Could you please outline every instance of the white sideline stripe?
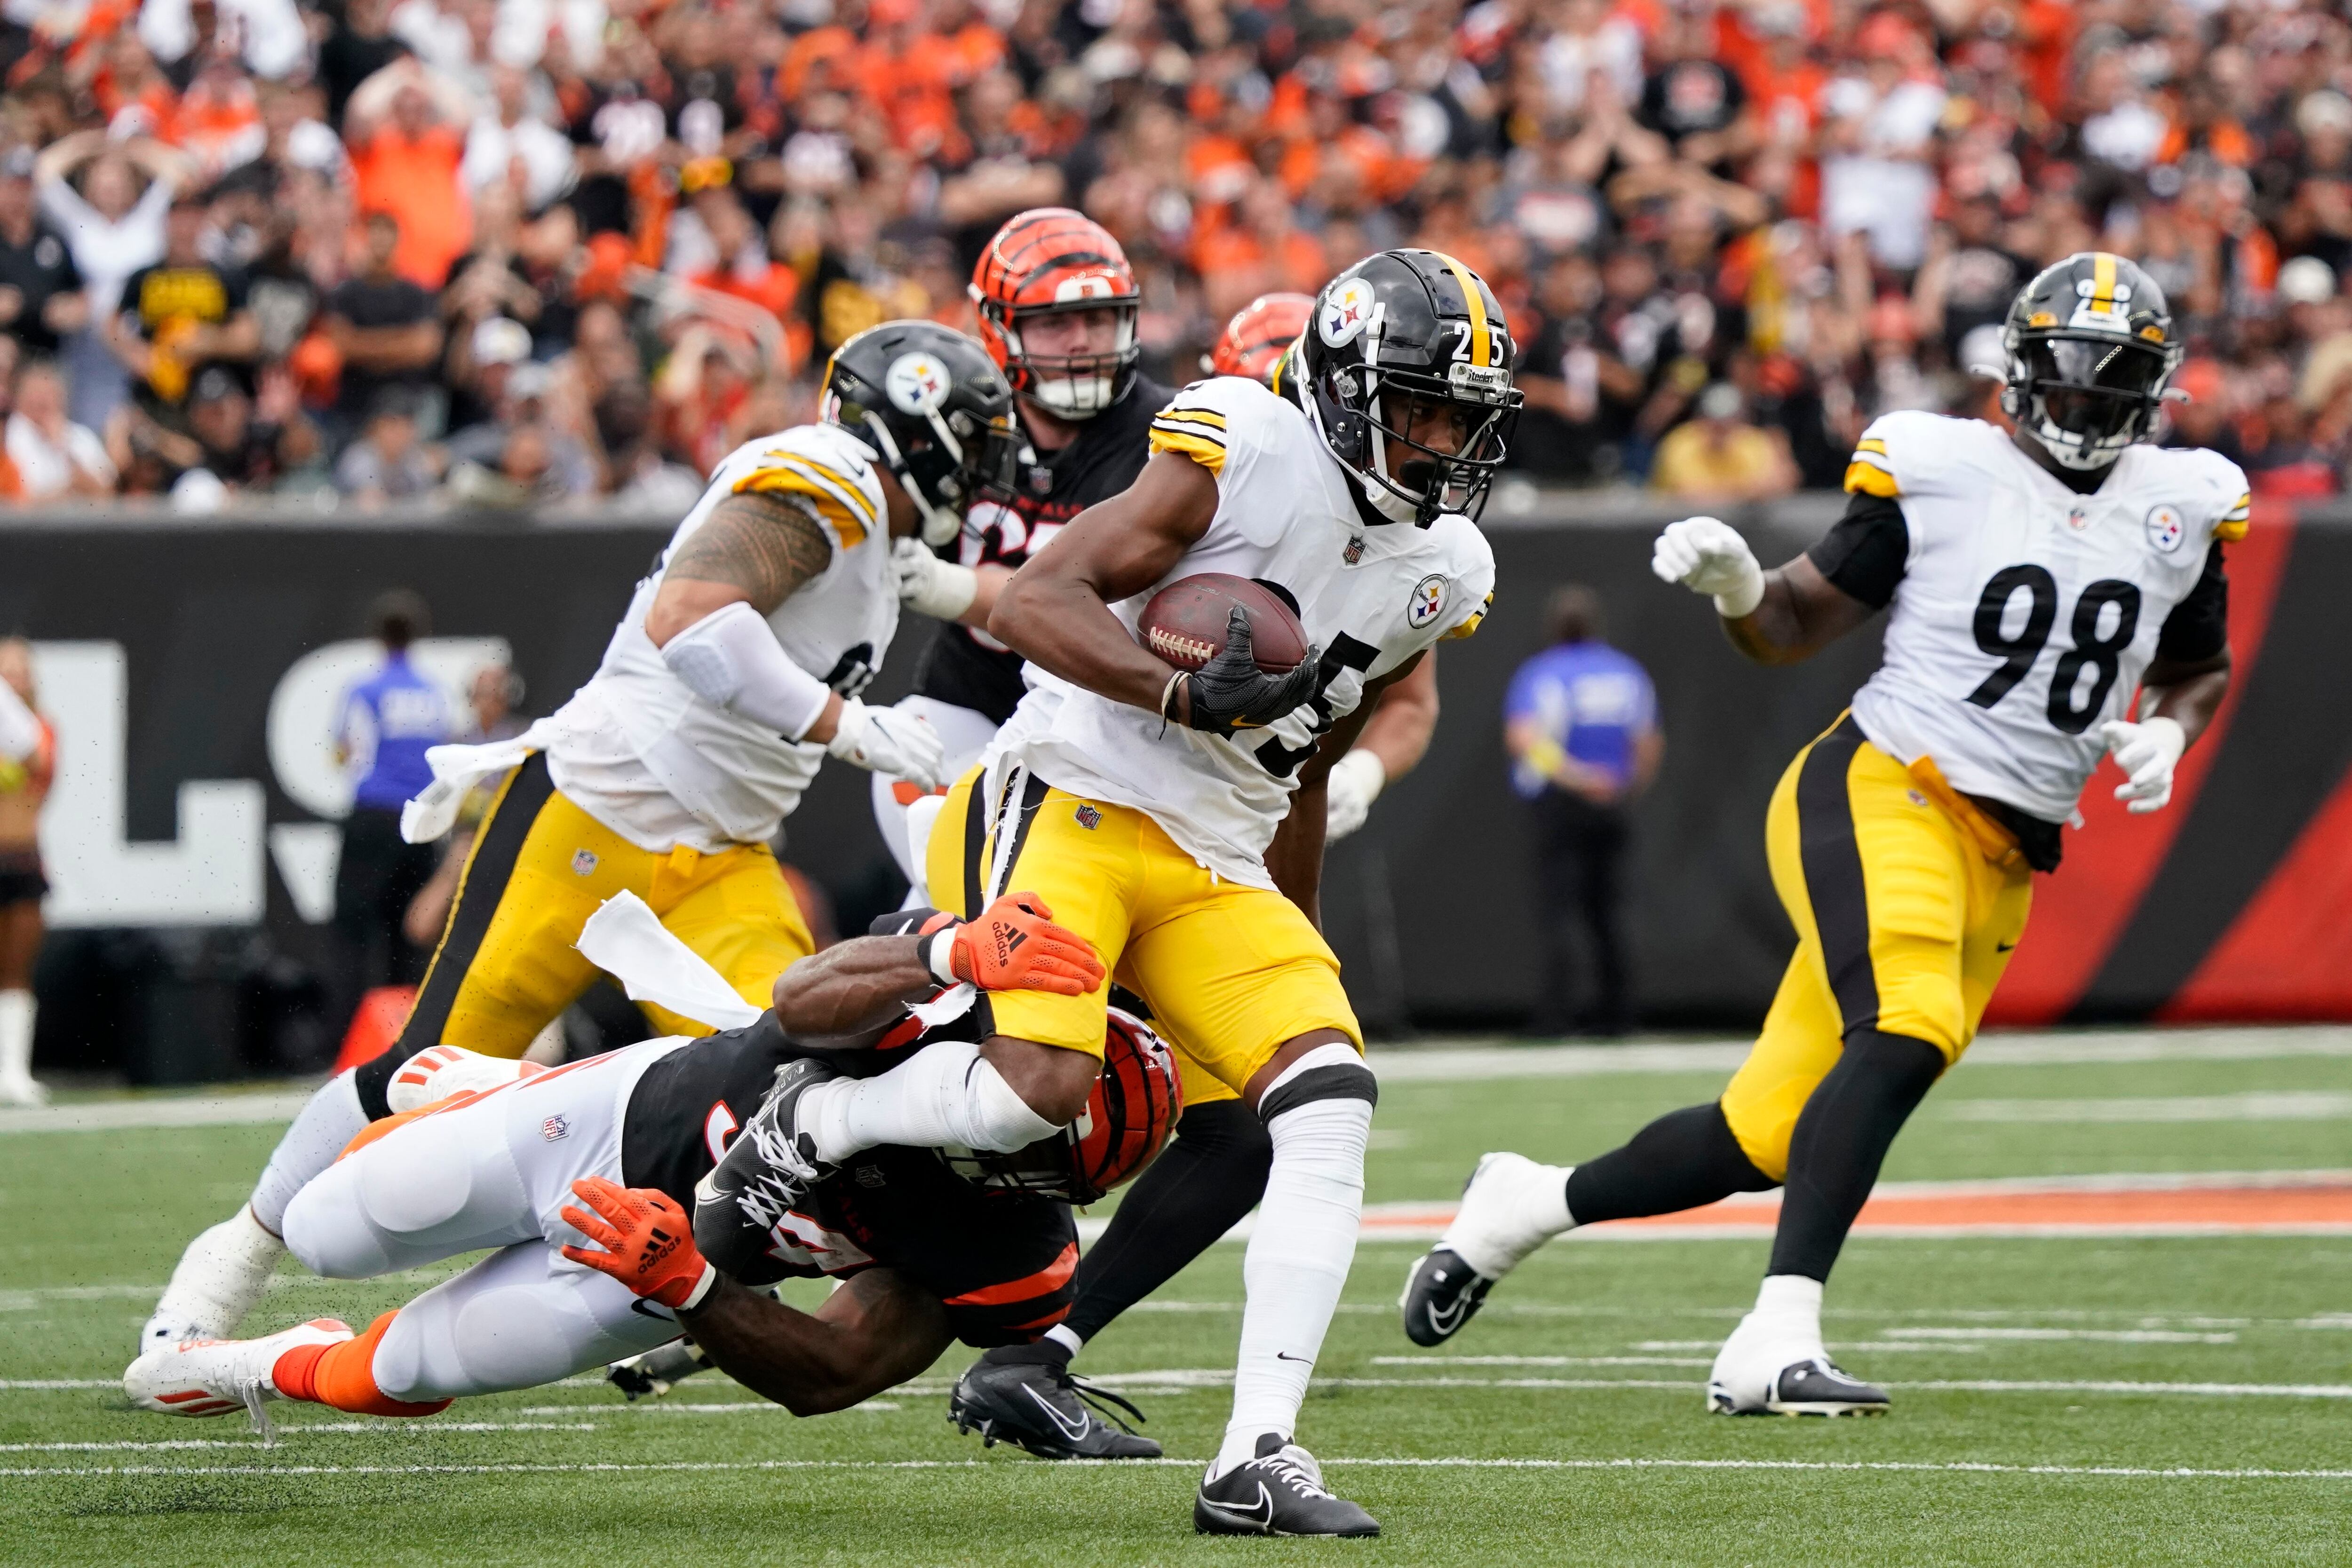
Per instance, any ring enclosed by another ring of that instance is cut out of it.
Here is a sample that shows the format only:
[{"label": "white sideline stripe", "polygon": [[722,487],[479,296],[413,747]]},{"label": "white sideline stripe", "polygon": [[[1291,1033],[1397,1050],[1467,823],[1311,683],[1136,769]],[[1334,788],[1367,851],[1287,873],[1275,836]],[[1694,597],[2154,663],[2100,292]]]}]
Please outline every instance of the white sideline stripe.
[{"label": "white sideline stripe", "polygon": [[2126,1343],[2181,1343],[2233,1344],[2239,1340],[2234,1332],[2204,1333],[2164,1330],[2088,1330],[2056,1328],[1988,1327],[1893,1327],[1883,1331],[1890,1339],[1931,1340],[2083,1341]]},{"label": "white sideline stripe", "polygon": [[[312,1434],[398,1434],[422,1437],[440,1434],[523,1431],[597,1431],[598,1423],[470,1422],[434,1425],[381,1421],[373,1423],[350,1422],[278,1427],[280,1439]],[[236,1449],[259,1448],[270,1446],[258,1439],[215,1439],[70,1441],[0,1444],[0,1453],[85,1452],[124,1450]]]},{"label": "white sideline stripe", "polygon": [[226,1125],[291,1121],[314,1092],[307,1088],[299,1091],[97,1101],[37,1108],[0,1111],[0,1134],[28,1133],[65,1133]]},{"label": "white sideline stripe", "polygon": [[[1936,1473],[2145,1479],[2352,1480],[2352,1469],[2222,1469],[2041,1465],[1979,1461],[1911,1462],[1620,1458],[1582,1459],[1487,1458],[1331,1458],[1320,1461],[1326,1468],[1502,1469],[1532,1471],[1663,1470]],[[26,1467],[0,1469],[0,1477],[26,1479],[147,1475],[277,1476],[671,1473],[728,1473],[803,1470],[992,1470],[1045,1478],[1047,1470],[1010,1459],[858,1461],[814,1459],[772,1459],[740,1461],[521,1463],[462,1465]],[[1053,1477],[1073,1470],[1113,1470],[1149,1467],[1201,1467],[1203,1458],[1164,1456],[1157,1459],[1064,1461],[1052,1469]]]},{"label": "white sideline stripe", "polygon": [[1613,1365],[1696,1367],[1712,1366],[1712,1358],[1647,1355],[1604,1356],[1529,1355],[1377,1355],[1370,1358],[1373,1365],[1412,1366],[1435,1365],[1564,1366],[1607,1366]]},{"label": "white sideline stripe", "polygon": [[1944,1121],[2063,1124],[2160,1124],[2231,1122],[2334,1121],[2352,1119],[2352,1093],[2320,1092],[2257,1092],[2234,1094],[2191,1096],[2135,1096],[2075,1099],[1948,1099],[1931,1108],[1934,1116]]},{"label": "white sideline stripe", "polygon": [[[2002,1066],[2072,1065],[2177,1061],[2226,1061],[2288,1058],[2352,1058],[2352,1028],[2325,1026],[2305,1028],[1999,1033],[1979,1038],[1963,1061]],[[1753,1042],[1743,1039],[1720,1042],[1536,1046],[1512,1045],[1374,1049],[1367,1060],[1384,1082],[1572,1077],[1612,1074],[1727,1071],[1743,1062]]]}]

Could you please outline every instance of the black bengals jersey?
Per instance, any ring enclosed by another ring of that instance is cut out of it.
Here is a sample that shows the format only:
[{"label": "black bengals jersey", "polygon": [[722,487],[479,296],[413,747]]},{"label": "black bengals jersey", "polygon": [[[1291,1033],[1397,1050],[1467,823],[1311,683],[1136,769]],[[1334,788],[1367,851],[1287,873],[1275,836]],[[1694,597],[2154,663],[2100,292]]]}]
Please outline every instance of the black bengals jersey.
[{"label": "black bengals jersey", "polygon": [[[847,1276],[876,1266],[898,1270],[940,1300],[959,1339],[978,1348],[1025,1342],[1061,1320],[1071,1305],[1076,1253],[1075,1224],[1066,1203],[1026,1195],[984,1191],[954,1174],[931,1150],[883,1145],[865,1152],[814,1189],[808,1202],[778,1224],[771,1250],[779,1274]],[[993,1027],[982,996],[964,1015],[927,1030],[911,1016],[872,1051],[817,1051],[789,1040],[771,1011],[749,1028],[721,1032],[673,1051],[646,1070],[634,1089],[623,1120],[622,1163],[625,1186],[658,1188],[691,1211],[695,1187],[765,1098],[778,1067],[805,1055],[820,1055],[852,1076],[877,1075],[905,1060],[904,1051],[933,1041],[984,1039]]]},{"label": "black bengals jersey", "polygon": [[[1076,438],[1045,461],[1025,466],[1020,493],[1010,505],[990,502],[971,508],[964,535],[941,552],[966,566],[998,564],[1015,569],[1080,511],[1126,490],[1149,457],[1149,434],[1153,418],[1173,395],[1171,389],[1138,375],[1125,397],[1104,413],[1079,424]],[[1024,695],[1020,656],[976,628],[950,622],[941,624],[919,658],[914,679],[915,693],[981,713],[1000,726],[1009,718]]]}]

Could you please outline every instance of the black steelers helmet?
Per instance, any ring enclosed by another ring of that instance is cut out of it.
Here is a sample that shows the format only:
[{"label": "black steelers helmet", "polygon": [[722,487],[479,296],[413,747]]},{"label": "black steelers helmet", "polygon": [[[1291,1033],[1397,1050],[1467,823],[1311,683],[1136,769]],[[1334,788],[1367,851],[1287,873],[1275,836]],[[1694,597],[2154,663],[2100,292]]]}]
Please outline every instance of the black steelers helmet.
[{"label": "black steelers helmet", "polygon": [[2040,272],[2013,299],[2003,329],[2009,367],[2002,407],[2064,467],[2087,471],[2107,467],[2128,446],[2151,435],[2167,382],[2183,355],[2161,287],[2137,264],[2109,252],[2084,252],[2070,256]]},{"label": "black steelers helmet", "polygon": [[910,319],[886,322],[860,332],[838,346],[827,364],[819,395],[823,418],[847,429],[871,448],[923,514],[922,538],[934,548],[947,544],[961,529],[969,507],[983,494],[1012,495],[1020,444],[1013,415],[1013,395],[1003,373],[979,342],[936,322]]},{"label": "black steelers helmet", "polygon": [[[1459,260],[1432,250],[1399,249],[1374,254],[1342,272],[1321,290],[1297,351],[1298,396],[1334,458],[1356,478],[1368,503],[1381,517],[1426,527],[1445,511],[1476,517],[1505,453],[1522,398],[1511,382],[1515,347],[1497,300],[1486,283]],[[1402,443],[1408,455],[1391,470],[1390,442]]]}]

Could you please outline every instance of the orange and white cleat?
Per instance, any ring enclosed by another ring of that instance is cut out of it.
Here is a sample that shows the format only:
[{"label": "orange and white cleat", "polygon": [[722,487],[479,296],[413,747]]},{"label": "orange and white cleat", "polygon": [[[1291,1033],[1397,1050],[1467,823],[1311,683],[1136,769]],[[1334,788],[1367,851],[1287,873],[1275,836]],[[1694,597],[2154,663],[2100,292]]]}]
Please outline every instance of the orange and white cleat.
[{"label": "orange and white cleat", "polygon": [[263,1408],[264,1401],[280,1396],[271,1376],[278,1359],[288,1352],[306,1345],[329,1345],[352,1340],[354,1331],[339,1320],[321,1317],[265,1337],[247,1340],[192,1340],[145,1352],[125,1370],[123,1389],[135,1406],[162,1414],[197,1417],[226,1415],[243,1408],[266,1439],[275,1436]]},{"label": "orange and white cleat", "polygon": [[417,1053],[400,1068],[386,1089],[389,1109],[396,1114],[421,1110],[460,1095],[478,1095],[547,1070],[538,1064],[514,1059],[489,1056],[449,1045],[436,1045]]}]

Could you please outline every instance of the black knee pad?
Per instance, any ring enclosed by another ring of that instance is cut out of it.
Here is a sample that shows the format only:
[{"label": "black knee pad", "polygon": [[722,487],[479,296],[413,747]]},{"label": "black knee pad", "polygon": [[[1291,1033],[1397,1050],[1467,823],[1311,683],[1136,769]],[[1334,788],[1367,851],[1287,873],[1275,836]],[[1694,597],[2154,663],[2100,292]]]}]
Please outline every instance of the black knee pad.
[{"label": "black knee pad", "polygon": [[1264,1094],[1256,1110],[1260,1122],[1270,1124],[1276,1117],[1302,1105],[1324,1100],[1356,1098],[1376,1107],[1378,1097],[1377,1077],[1361,1062],[1331,1064],[1301,1073]]}]

